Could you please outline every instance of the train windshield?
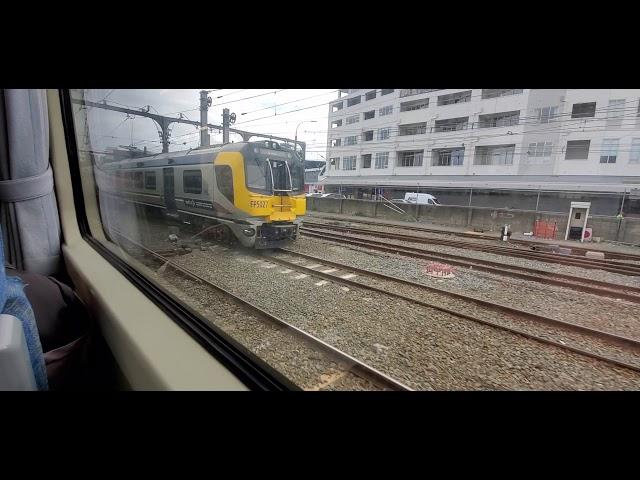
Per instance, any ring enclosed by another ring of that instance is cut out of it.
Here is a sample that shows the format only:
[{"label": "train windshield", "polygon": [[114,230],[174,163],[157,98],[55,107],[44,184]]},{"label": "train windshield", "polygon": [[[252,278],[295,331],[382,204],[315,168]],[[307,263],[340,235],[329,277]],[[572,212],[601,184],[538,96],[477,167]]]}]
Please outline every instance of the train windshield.
[{"label": "train windshield", "polygon": [[271,180],[270,168],[267,160],[256,157],[247,157],[245,160],[245,166],[246,184],[248,189],[258,193],[271,194],[272,189]]},{"label": "train windshield", "polygon": [[291,179],[289,166],[285,160],[269,160],[269,164],[271,168],[271,173],[273,180],[273,192],[287,192],[291,191]]},{"label": "train windshield", "polygon": [[304,174],[305,170],[303,161],[295,161],[290,162],[289,165],[291,177],[291,188],[294,193],[304,192]]},{"label": "train windshield", "polygon": [[299,193],[304,191],[304,167],[302,162],[289,159],[275,159],[270,156],[257,156],[246,158],[245,162],[246,178],[247,188],[258,193],[271,194],[279,192],[281,193],[286,192]]}]

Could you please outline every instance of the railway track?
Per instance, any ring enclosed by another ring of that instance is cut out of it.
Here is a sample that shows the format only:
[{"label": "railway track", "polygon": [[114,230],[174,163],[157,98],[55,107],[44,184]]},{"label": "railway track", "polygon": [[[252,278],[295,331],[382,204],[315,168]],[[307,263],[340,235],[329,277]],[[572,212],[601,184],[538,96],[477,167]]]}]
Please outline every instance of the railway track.
[{"label": "railway track", "polygon": [[[403,256],[433,261],[445,261],[450,264],[503,276],[507,276],[545,284],[549,284],[610,298],[626,300],[636,303],[640,303],[640,288],[615,284],[597,280],[583,278],[565,274],[534,269],[485,260],[476,259],[454,254],[435,252],[430,252],[424,249],[347,235],[333,231],[324,227],[320,228],[312,228],[304,225],[300,230],[304,235],[338,243],[351,245]],[[370,236],[379,232],[368,232]]]},{"label": "railway track", "polygon": [[[278,249],[279,253],[300,258],[313,263],[308,266],[270,254],[263,255],[270,262],[320,278],[333,282],[394,297],[421,306],[438,310],[471,321],[510,332],[539,342],[579,354],[620,367],[640,372],[640,340],[626,337],[609,332],[562,320],[546,317],[515,308],[487,301],[470,296],[452,292],[439,288],[419,284],[399,278],[286,249]],[[534,334],[518,328],[514,328],[476,315],[472,315],[421,300],[413,296],[390,289],[391,284],[411,289],[432,292],[457,299],[487,309],[505,314],[515,319],[530,321],[540,325],[549,326],[567,331],[575,332],[598,342],[601,351],[605,351],[613,346],[628,349],[637,362],[624,361],[605,354],[596,352],[558,340]],[[377,286],[354,280],[357,275],[383,280],[385,286]]]},{"label": "railway track", "polygon": [[344,232],[368,235],[374,235],[381,238],[386,238],[422,244],[428,244],[448,246],[456,248],[469,249],[494,254],[539,261],[541,262],[574,266],[587,269],[596,269],[623,275],[640,276],[640,266],[608,260],[597,259],[573,255],[561,255],[545,252],[524,250],[512,247],[486,245],[481,243],[419,236],[377,231],[348,226],[343,226],[305,221],[303,225],[314,228],[321,228]]},{"label": "railway track", "polygon": [[314,336],[253,304],[222,287],[177,265],[170,259],[142,245],[116,229],[112,227],[111,231],[130,244],[149,260],[156,262],[164,271],[171,270],[189,279],[207,287],[230,298],[234,302],[252,312],[262,319],[286,329],[288,333],[294,335],[311,346],[332,358],[348,372],[361,378],[372,382],[382,390],[411,391],[409,387]]},{"label": "railway track", "polygon": [[[311,218],[317,218],[329,221],[333,221],[345,223],[351,223],[375,226],[389,228],[398,228],[404,230],[439,234],[465,238],[486,240],[496,242],[501,242],[499,235],[493,235],[448,231],[431,228],[407,225],[396,225],[358,219],[343,219],[336,217],[317,215],[314,214]],[[606,251],[602,251],[605,255],[605,260],[623,260],[640,262],[640,254],[635,254]],[[508,243],[522,245],[530,248],[550,246],[549,243],[533,240],[515,239],[511,238]],[[590,249],[582,247],[571,246],[573,257],[584,257]]]}]

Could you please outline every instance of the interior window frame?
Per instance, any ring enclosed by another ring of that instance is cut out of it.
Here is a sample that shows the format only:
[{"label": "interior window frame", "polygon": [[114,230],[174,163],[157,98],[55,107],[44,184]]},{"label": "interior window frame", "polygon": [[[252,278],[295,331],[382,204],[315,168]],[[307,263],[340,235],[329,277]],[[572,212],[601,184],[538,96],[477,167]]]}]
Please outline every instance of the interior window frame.
[{"label": "interior window frame", "polygon": [[[79,230],[82,238],[133,285],[152,301],[170,318],[184,330],[209,353],[226,367],[244,384],[251,390],[266,391],[298,391],[302,389],[283,374],[248,350],[244,345],[200,315],[197,311],[168,292],[123,258],[105,245],[93,235],[86,209],[76,135],[76,128],[72,106],[70,89],[59,89],[59,95],[65,140],[66,152],[68,157],[73,197]],[[90,223],[95,226],[98,222],[104,235],[108,234],[102,226],[102,219],[96,219]]]}]

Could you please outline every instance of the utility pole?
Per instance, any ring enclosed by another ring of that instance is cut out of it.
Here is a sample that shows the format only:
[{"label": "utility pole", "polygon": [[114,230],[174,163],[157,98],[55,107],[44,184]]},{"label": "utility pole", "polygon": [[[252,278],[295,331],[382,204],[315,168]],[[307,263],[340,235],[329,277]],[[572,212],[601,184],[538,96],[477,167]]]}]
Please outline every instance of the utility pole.
[{"label": "utility pole", "polygon": [[[236,113],[230,113],[228,108],[223,108],[223,144],[229,143],[229,139],[230,125],[236,122]],[[248,141],[250,137],[243,135],[243,140]]]},{"label": "utility pole", "polygon": [[223,144],[225,144],[229,143],[229,136],[230,120],[229,109],[224,107],[223,112]]},{"label": "utility pole", "polygon": [[208,109],[211,105],[212,99],[208,95],[208,93],[205,89],[200,92],[200,147],[208,147],[210,144],[210,140],[208,128]]}]

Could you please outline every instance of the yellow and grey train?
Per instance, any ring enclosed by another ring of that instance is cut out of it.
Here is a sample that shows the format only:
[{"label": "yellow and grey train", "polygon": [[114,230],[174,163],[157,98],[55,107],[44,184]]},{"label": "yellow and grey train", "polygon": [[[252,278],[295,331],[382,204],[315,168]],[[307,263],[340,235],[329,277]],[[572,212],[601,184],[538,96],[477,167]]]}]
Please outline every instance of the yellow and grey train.
[{"label": "yellow and grey train", "polygon": [[102,163],[99,168],[102,179],[96,179],[101,191],[133,203],[161,209],[165,215],[183,221],[203,221],[221,226],[227,234],[236,238],[243,246],[260,249],[277,247],[297,238],[302,217],[307,209],[304,188],[304,163],[294,151],[271,141],[234,143],[185,151],[159,154],[154,156]]}]

